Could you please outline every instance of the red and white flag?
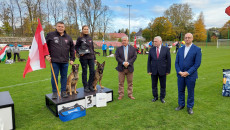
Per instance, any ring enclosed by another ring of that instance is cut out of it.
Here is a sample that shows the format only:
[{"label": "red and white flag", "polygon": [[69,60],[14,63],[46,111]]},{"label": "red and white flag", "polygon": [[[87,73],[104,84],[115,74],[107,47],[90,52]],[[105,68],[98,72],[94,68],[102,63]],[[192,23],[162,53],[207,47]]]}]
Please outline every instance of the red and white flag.
[{"label": "red and white flag", "polygon": [[134,44],[134,48],[137,48],[136,41],[136,35],[135,37]]},{"label": "red and white flag", "polygon": [[31,49],[30,49],[28,58],[27,63],[24,70],[23,76],[25,79],[25,75],[29,72],[36,71],[34,70],[39,70],[45,68],[46,68],[45,57],[47,55],[49,55],[49,53],[48,49],[44,35],[44,30],[43,32],[42,26],[39,19],[38,20],[38,24],[32,44]]},{"label": "red and white flag", "polygon": [[230,6],[229,6],[225,9],[225,13],[230,16]]}]

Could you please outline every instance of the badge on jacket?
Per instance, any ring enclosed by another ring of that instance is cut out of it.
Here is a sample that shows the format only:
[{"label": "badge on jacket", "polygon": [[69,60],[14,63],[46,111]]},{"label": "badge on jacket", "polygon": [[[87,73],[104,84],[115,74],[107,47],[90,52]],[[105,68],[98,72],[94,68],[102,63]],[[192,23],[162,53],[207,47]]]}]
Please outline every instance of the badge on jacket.
[{"label": "badge on jacket", "polygon": [[59,37],[54,37],[54,42],[57,43],[58,43],[59,39]]},{"label": "badge on jacket", "polygon": [[66,38],[65,41],[66,45],[68,42],[68,40]]}]

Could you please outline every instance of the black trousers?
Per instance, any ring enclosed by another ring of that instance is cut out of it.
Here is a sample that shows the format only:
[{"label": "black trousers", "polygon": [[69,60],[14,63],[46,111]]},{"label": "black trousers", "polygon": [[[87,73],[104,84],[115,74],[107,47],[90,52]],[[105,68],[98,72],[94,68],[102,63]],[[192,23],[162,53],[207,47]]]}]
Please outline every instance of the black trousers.
[{"label": "black trousers", "polygon": [[109,52],[110,56],[112,54],[112,50],[110,50]]},{"label": "black trousers", "polygon": [[18,62],[20,58],[19,53],[14,53],[14,61],[16,61],[16,55],[18,60]]},{"label": "black trousers", "polygon": [[176,54],[179,48],[176,47]]},{"label": "black trousers", "polygon": [[107,54],[106,50],[103,50],[103,56],[107,56]]},{"label": "black trousers", "polygon": [[[94,64],[94,59],[81,59],[80,57],[80,61],[82,68],[82,80],[83,86],[86,88],[90,88],[88,87],[92,86],[92,84],[94,80],[95,73]],[[87,82],[87,69],[89,65],[89,79]]]},{"label": "black trousers", "polygon": [[11,57],[11,53],[7,53],[7,59],[9,60]]},{"label": "black trousers", "polygon": [[151,75],[152,83],[152,93],[154,97],[158,99],[158,90],[157,86],[158,82],[158,78],[160,81],[160,99],[161,99],[165,98],[166,92],[166,75],[160,76],[157,72],[157,75]]}]

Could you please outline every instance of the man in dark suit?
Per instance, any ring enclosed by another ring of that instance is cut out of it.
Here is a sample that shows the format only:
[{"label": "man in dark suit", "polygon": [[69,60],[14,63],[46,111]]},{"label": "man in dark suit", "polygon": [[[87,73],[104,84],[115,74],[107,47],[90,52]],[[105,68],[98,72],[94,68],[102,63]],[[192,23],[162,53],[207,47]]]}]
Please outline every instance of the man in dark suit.
[{"label": "man in dark suit", "polygon": [[129,45],[128,44],[128,37],[126,36],[124,37],[122,37],[122,46],[117,48],[115,55],[116,55],[116,59],[118,63],[116,70],[118,71],[119,85],[119,89],[118,91],[119,95],[118,99],[121,100],[123,98],[124,94],[124,83],[125,77],[126,75],[128,87],[128,97],[131,99],[136,99],[133,96],[133,74],[134,68],[133,64],[137,57],[136,50],[133,46]]},{"label": "man in dark suit", "polygon": [[201,63],[201,49],[192,43],[193,39],[193,35],[191,33],[187,33],[185,36],[185,46],[181,47],[178,51],[177,55],[176,56],[175,66],[177,74],[178,80],[178,103],[179,105],[175,110],[179,111],[185,107],[185,87],[187,86],[188,93],[187,102],[187,108],[188,114],[193,114],[194,98],[194,91],[196,80],[198,77],[197,70],[199,67]]},{"label": "man in dark suit", "polygon": [[148,74],[151,75],[152,83],[152,93],[154,97],[152,100],[152,102],[154,102],[158,100],[158,88],[157,90],[158,78],[160,81],[161,90],[160,93],[160,99],[162,103],[166,103],[164,99],[166,94],[166,74],[167,76],[170,72],[171,68],[171,59],[169,47],[161,46],[162,42],[162,40],[160,36],[158,36],[154,38],[154,47],[151,48],[149,52],[147,68]]}]

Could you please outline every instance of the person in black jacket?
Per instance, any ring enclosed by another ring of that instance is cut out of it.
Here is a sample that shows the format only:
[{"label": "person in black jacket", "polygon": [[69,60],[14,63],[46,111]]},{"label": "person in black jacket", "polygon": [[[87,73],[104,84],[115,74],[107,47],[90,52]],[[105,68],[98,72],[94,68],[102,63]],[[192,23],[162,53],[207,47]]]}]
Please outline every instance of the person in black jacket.
[{"label": "person in black jacket", "polygon": [[164,46],[162,46],[162,40],[160,36],[158,36],[154,38],[154,47],[151,48],[149,52],[148,60],[147,65],[147,71],[150,76],[151,74],[152,84],[152,92],[154,99],[152,99],[152,102],[154,102],[158,100],[158,88],[157,90],[158,78],[160,81],[161,90],[160,93],[160,99],[162,103],[166,103],[164,99],[166,94],[166,76],[170,73],[171,69],[171,60],[170,51],[168,47]]},{"label": "person in black jacket", "polygon": [[[46,40],[49,52],[50,55],[47,55],[46,58],[48,61],[52,63],[53,68],[57,82],[58,84],[58,78],[59,72],[60,70],[61,80],[61,96],[65,98],[69,96],[67,95],[66,90],[67,78],[68,66],[69,64],[68,63],[70,59],[70,64],[72,65],[75,59],[75,55],[74,46],[72,39],[69,35],[66,34],[65,29],[64,23],[60,21],[56,23],[56,31],[48,33],[46,37]],[[57,92],[55,82],[51,71],[51,79],[52,89],[53,93],[52,98],[55,99],[57,98]]]},{"label": "person in black jacket", "polygon": [[[82,82],[84,87],[84,91],[88,93],[88,92],[92,91],[93,92],[94,90],[92,85],[94,78],[95,71],[94,66],[95,61],[96,63],[96,58],[94,52],[94,47],[92,38],[89,35],[89,29],[87,25],[84,25],[82,28],[82,32],[80,37],[77,39],[75,48],[77,53],[80,55],[80,60],[79,58],[82,68]],[[89,79],[87,83],[87,69],[89,65]]]},{"label": "person in black jacket", "polygon": [[176,54],[179,48],[180,48],[180,44],[178,40],[178,43],[176,45]]}]

